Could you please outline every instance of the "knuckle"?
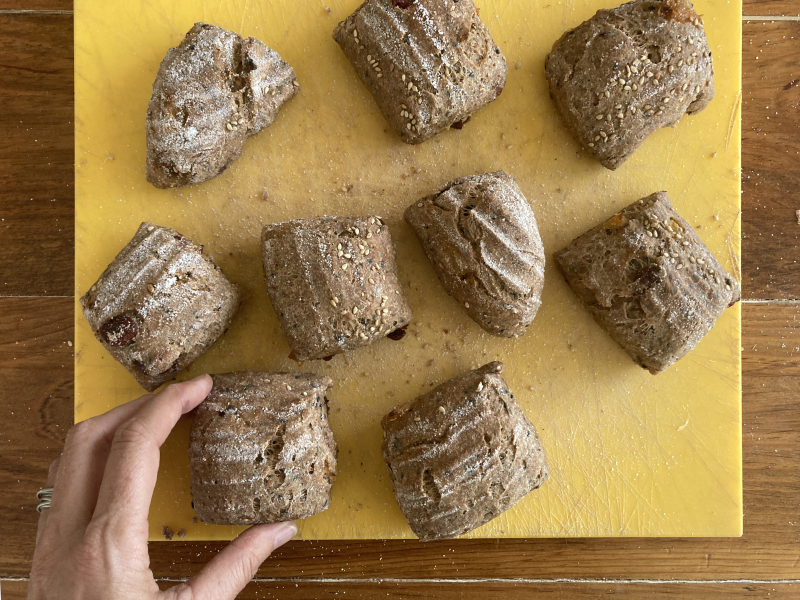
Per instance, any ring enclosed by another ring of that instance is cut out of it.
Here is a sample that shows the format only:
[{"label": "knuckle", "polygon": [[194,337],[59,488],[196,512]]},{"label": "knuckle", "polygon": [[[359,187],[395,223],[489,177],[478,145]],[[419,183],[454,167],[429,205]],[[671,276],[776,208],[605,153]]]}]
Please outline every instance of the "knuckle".
[{"label": "knuckle", "polygon": [[114,436],[113,445],[126,445],[139,446],[148,445],[152,440],[151,434],[147,426],[139,418],[133,418],[122,425],[118,428]]},{"label": "knuckle", "polygon": [[76,424],[68,431],[66,439],[66,444],[72,444],[79,443],[85,440],[91,439],[95,437],[98,428],[95,419],[91,418],[80,422]]}]

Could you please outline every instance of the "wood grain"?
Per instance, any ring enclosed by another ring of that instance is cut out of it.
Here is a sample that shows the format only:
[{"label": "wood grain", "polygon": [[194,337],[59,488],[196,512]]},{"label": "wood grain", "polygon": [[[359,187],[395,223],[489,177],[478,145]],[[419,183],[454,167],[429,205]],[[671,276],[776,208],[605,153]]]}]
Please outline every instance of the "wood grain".
[{"label": "wood grain", "polygon": [[0,15],[0,132],[0,243],[0,296],[19,295],[72,295],[74,254],[73,99],[72,15]]},{"label": "wood grain", "polygon": [[[377,599],[424,598],[435,597],[444,600],[480,597],[486,600],[510,600],[535,598],[594,599],[608,596],[628,598],[671,599],[677,598],[688,599],[726,600],[732,598],[767,598],[771,599],[797,598],[799,583],[766,583],[692,584],[670,583],[658,584],[605,582],[601,583],[493,582],[468,582],[426,583],[395,581],[345,582],[347,583],[278,581],[274,582],[251,582],[239,596],[239,600],[283,600],[316,598],[355,599]],[[25,600],[27,592],[27,581],[4,582],[0,588],[3,600]],[[161,582],[161,589],[173,587],[174,582]]]},{"label": "wood grain", "polygon": [[26,577],[33,552],[33,545],[38,517],[35,494],[44,484],[50,462],[60,454],[66,432],[72,423],[73,401],[73,354],[70,345],[73,335],[73,300],[69,298],[0,298],[0,380],[3,384],[0,388],[0,433],[2,459],[0,463],[0,535],[5,547],[0,553],[0,576]]},{"label": "wood grain", "polygon": [[800,256],[800,226],[796,211],[800,210],[800,89],[800,22],[745,22],[743,32],[743,77],[742,138],[743,144],[742,167],[743,198],[742,205],[743,232],[742,249],[743,295],[747,298],[776,299],[800,299],[800,278],[797,273]]},{"label": "wood grain", "polygon": [[800,6],[798,6],[797,0],[745,0],[743,3],[743,15],[750,16],[791,16],[796,17],[800,16]]}]

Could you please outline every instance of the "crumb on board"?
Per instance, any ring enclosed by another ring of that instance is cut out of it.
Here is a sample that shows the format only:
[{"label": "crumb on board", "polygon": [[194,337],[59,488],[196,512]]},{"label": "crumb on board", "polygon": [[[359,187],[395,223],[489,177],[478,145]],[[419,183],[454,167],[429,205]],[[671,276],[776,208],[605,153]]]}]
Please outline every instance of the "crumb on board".
[{"label": "crumb on board", "polygon": [[518,60],[515,64],[515,68],[518,69],[520,69],[522,67],[522,63],[519,61]]},{"label": "crumb on board", "polygon": [[717,152],[716,151],[711,154],[711,158],[715,158],[717,156]]},{"label": "crumb on board", "polygon": [[169,526],[165,525],[164,527],[163,525],[161,532],[163,537],[167,540],[172,540],[173,538],[173,531]]},{"label": "crumb on board", "polygon": [[714,221],[719,221],[719,216],[717,215],[713,215],[712,217]]},{"label": "crumb on board", "polygon": [[186,530],[182,528],[175,534],[180,538],[185,538],[186,536]]},{"label": "crumb on board", "polygon": [[328,14],[330,15],[331,13],[332,12],[330,7],[326,6],[325,5],[324,9],[327,13]]},{"label": "crumb on board", "polygon": [[800,210],[797,210],[795,214],[796,214],[797,223],[800,224]]},{"label": "crumb on board", "polygon": [[192,524],[197,524],[198,522],[198,518],[195,516],[194,518],[193,516],[190,522]]},{"label": "crumb on board", "polygon": [[262,200],[266,201],[269,200],[269,191],[265,189],[262,193],[261,196]]}]

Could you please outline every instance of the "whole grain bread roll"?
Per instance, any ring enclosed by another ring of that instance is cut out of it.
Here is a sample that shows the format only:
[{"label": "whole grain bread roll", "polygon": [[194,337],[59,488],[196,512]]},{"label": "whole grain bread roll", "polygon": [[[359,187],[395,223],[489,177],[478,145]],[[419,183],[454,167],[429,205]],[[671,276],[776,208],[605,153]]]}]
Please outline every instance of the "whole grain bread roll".
[{"label": "whole grain bread roll", "polygon": [[505,59],[480,18],[472,0],[367,0],[334,30],[333,36],[375,99],[385,119],[406,143],[417,144],[452,126],[459,128],[474,113],[496,98],[505,86],[507,69]]},{"label": "whole grain bread roll", "polygon": [[405,219],[413,229],[447,292],[464,306],[471,318],[487,331],[498,336],[515,337],[523,334],[532,321],[541,303],[541,294],[544,283],[545,255],[534,214],[514,179],[503,171],[456,179],[446,184],[441,190],[414,203],[405,212]]},{"label": "whole grain bread roll", "polygon": [[243,39],[236,33],[203,23],[196,23],[178,47],[168,50],[157,74],[147,112],[146,131],[147,148],[146,171],[147,180],[157,188],[175,188],[212,179],[226,170],[241,154],[245,141],[272,123],[282,105],[298,93],[299,87],[294,71],[278,54],[253,37]]},{"label": "whole grain bread roll", "polygon": [[111,355],[127,369],[146,390],[152,391],[184,370],[226,331],[240,305],[240,293],[203,249],[174,230],[146,222],[141,224],[133,239],[124,247],[91,288],[80,300],[84,314],[95,336]]},{"label": "whole grain bread roll", "polygon": [[333,383],[330,378],[311,374],[273,373],[252,371],[213,375],[214,386],[209,395],[196,410],[191,430],[189,447],[193,506],[198,517],[207,523],[237,525],[305,519],[328,508],[337,466],[337,446],[329,426],[326,393]]},{"label": "whole grain bread roll", "polygon": [[383,452],[398,503],[414,533],[422,540],[454,538],[469,532],[511,508],[529,492],[541,486],[548,477],[548,467],[542,443],[534,427],[518,405],[501,375],[503,363],[493,362],[478,369],[464,373],[444,383],[407,405],[397,407],[382,419],[384,435]]},{"label": "whole grain bread roll", "polygon": [[685,113],[692,114],[704,109],[714,96],[712,60],[701,17],[696,14],[689,0],[635,0],[611,10],[600,10],[589,20],[564,34],[555,44],[544,65],[551,95],[566,126],[583,147],[609,169],[615,169],[625,162],[649,135],[664,126],[674,126]]},{"label": "whole grain bread roll", "polygon": [[740,300],[740,288],[734,277],[725,271],[690,225],[675,212],[666,193],[662,191],[641,199],[578,238],[555,255],[557,265],[584,306],[599,324],[641,366],[656,375],[684,356],[704,337],[724,310]]},{"label": "whole grain bread roll", "polygon": [[272,303],[295,359],[299,361],[327,358],[373,342],[393,333],[407,326],[413,316],[398,280],[394,245],[388,228],[380,217],[323,217],[315,219],[291,221],[266,225],[262,233],[262,252],[265,281]]}]

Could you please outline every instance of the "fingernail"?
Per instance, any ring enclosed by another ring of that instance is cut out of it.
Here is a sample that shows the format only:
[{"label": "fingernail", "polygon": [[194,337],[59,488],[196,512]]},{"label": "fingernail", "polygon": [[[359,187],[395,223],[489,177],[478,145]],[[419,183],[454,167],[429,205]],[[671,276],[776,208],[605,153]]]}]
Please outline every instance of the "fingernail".
[{"label": "fingernail", "polygon": [[276,549],[283,545],[287,542],[291,540],[297,533],[297,529],[296,525],[292,522],[285,525],[275,536],[274,547]]},{"label": "fingernail", "polygon": [[206,374],[202,374],[198,376],[197,376],[189,381],[192,382],[200,380],[209,376]]}]

